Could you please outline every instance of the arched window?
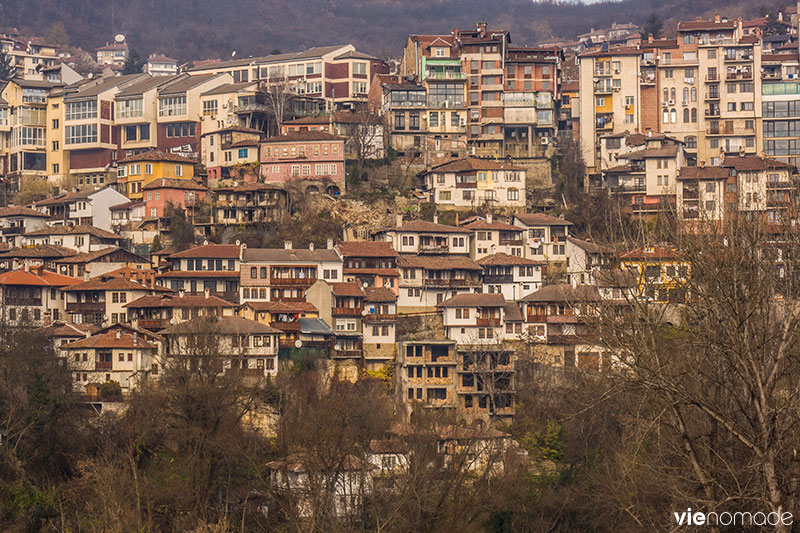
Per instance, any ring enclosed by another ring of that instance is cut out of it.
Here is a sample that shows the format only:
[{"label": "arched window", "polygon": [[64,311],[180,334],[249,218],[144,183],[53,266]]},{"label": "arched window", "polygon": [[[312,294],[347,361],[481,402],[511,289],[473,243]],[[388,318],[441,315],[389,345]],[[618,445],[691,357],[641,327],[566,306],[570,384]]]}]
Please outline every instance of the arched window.
[{"label": "arched window", "polygon": [[696,108],[692,108],[691,113],[691,121],[692,123],[696,123],[697,121],[697,110]]},{"label": "arched window", "polygon": [[690,113],[689,108],[684,108],[683,111],[683,122],[685,123],[689,123],[690,121]]},{"label": "arched window", "polygon": [[668,88],[664,88],[663,91],[663,101],[666,103],[669,99],[669,90]]},{"label": "arched window", "polygon": [[673,87],[671,90],[670,98],[673,100],[677,99],[676,98],[676,89]]},{"label": "arched window", "polygon": [[696,87],[692,87],[691,90],[691,100],[692,102],[696,102],[697,100],[697,91]]},{"label": "arched window", "polygon": [[689,89],[688,87],[684,87],[683,90],[683,102],[688,102],[689,100]]},{"label": "arched window", "polygon": [[664,124],[668,124],[669,122],[669,110],[665,108],[663,111],[663,122]]},{"label": "arched window", "polygon": [[670,122],[674,124],[675,123],[677,123],[677,113],[675,109],[674,108],[670,110]]}]

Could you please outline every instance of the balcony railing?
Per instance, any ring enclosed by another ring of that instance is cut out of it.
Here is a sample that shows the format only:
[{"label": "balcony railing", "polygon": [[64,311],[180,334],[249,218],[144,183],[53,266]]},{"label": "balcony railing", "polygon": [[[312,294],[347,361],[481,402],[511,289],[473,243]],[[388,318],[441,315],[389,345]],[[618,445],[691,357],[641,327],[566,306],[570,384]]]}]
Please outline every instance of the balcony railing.
[{"label": "balcony railing", "polygon": [[311,286],[316,282],[316,278],[282,278],[274,277],[269,279],[272,286]]},{"label": "balcony railing", "polygon": [[364,308],[362,307],[336,307],[338,308],[333,308],[332,312],[333,316],[337,316],[356,317],[362,316]]},{"label": "balcony railing", "polygon": [[138,324],[140,328],[151,330],[158,330],[162,329],[170,323],[167,319],[139,319]]},{"label": "balcony railing", "polygon": [[362,358],[362,350],[333,350],[333,358]]},{"label": "balcony railing", "polygon": [[398,318],[396,314],[387,314],[369,313],[363,316],[363,320],[366,322],[375,322],[394,321]]},{"label": "balcony railing", "polygon": [[490,284],[497,283],[513,283],[513,276],[509,274],[500,275],[486,274],[484,276],[484,283]]},{"label": "balcony railing", "polygon": [[480,286],[481,282],[478,280],[474,280],[463,278],[459,279],[424,279],[424,286],[429,287],[463,287]]},{"label": "balcony railing", "polygon": [[112,370],[112,367],[113,363],[109,361],[110,362],[106,362],[96,361],[95,364],[95,371],[103,371]]},{"label": "balcony railing", "polygon": [[419,253],[440,253],[445,252],[445,253],[449,251],[449,246],[446,244],[420,244],[419,249]]},{"label": "balcony railing", "polygon": [[526,322],[531,323],[546,323],[548,317],[544,314],[528,314],[526,317]]},{"label": "balcony railing", "polygon": [[517,239],[502,239],[502,237],[499,241],[500,246],[501,245],[516,246],[521,245],[523,244],[523,240],[521,238]]},{"label": "balcony railing", "polygon": [[458,183],[457,181],[456,186],[457,189],[461,189],[476,188],[477,186],[477,182],[468,182]]},{"label": "balcony railing", "polygon": [[274,321],[270,323],[270,326],[283,332],[299,332],[301,328],[299,321],[286,322],[288,321]]},{"label": "balcony railing", "polygon": [[100,313],[105,312],[105,302],[84,302],[80,303],[72,302],[68,302],[66,305],[66,311],[73,313],[96,313]]},{"label": "balcony railing", "polygon": [[500,327],[502,323],[500,318],[496,317],[490,317],[482,318],[478,317],[476,322],[478,327]]},{"label": "balcony railing", "polygon": [[683,193],[683,198],[684,200],[691,199],[698,199],[699,195],[698,191],[696,190],[684,190]]}]

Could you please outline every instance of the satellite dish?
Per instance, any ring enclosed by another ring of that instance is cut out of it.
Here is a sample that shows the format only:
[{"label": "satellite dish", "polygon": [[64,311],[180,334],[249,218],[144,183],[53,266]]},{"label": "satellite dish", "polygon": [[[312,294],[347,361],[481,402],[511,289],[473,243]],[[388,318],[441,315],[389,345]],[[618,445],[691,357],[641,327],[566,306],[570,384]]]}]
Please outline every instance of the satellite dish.
[{"label": "satellite dish", "polygon": [[125,40],[125,38],[124,34],[123,34],[119,33],[121,34],[116,34],[114,38],[114,41],[118,43],[123,43]]},{"label": "satellite dish", "polygon": [[301,348],[303,344],[301,340],[297,339],[294,343],[295,348]]},{"label": "satellite dish", "polygon": [[369,286],[367,282],[365,280],[362,284],[363,289],[364,288],[368,288]]},{"label": "satellite dish", "polygon": [[339,344],[335,344],[334,349],[338,351],[342,350],[341,349],[341,346]]},{"label": "satellite dish", "polygon": [[235,58],[236,52],[236,50],[234,50],[231,54],[232,59],[234,56]]}]

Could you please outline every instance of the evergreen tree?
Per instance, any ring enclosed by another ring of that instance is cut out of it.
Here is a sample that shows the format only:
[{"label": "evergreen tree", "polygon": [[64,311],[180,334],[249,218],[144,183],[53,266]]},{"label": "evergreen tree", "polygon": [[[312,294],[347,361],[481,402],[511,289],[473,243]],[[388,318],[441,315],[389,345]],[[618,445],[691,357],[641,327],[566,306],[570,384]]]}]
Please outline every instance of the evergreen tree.
[{"label": "evergreen tree", "polygon": [[131,50],[128,55],[124,64],[122,73],[127,75],[128,74],[134,74],[141,73],[144,66],[144,62],[139,54],[136,50]]},{"label": "evergreen tree", "polygon": [[7,55],[5,51],[0,50],[0,81],[7,81],[14,77],[15,70],[12,66],[11,61],[12,59]]},{"label": "evergreen tree", "polygon": [[645,23],[643,27],[642,38],[645,39],[651,34],[654,38],[658,38],[661,36],[663,28],[663,23],[654,11],[649,17]]}]

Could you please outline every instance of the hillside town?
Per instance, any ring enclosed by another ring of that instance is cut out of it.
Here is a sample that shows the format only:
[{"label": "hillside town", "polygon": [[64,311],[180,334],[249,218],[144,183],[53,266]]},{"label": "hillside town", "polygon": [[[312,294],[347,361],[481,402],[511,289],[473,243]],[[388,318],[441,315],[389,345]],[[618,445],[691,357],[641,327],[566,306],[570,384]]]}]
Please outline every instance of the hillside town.
[{"label": "hillside town", "polygon": [[[754,469],[778,468],[781,439],[796,436],[791,419],[797,381],[782,373],[797,363],[797,226],[800,197],[800,43],[796,5],[770,18],[697,17],[656,33],[624,20],[564,42],[516,43],[508,30],[484,22],[438,34],[410,34],[395,57],[376,57],[345,43],[249,57],[179,61],[156,51],[138,59],[122,34],[92,52],[65,48],[13,29],[0,29],[0,120],[0,330],[4,353],[25,353],[31,338],[42,338],[49,358],[68,378],[68,396],[102,428],[109,416],[147,425],[147,409],[207,407],[200,386],[227,389],[214,408],[236,410],[236,430],[217,420],[214,431],[251,431],[271,441],[261,487],[208,485],[206,506],[229,505],[241,517],[218,530],[361,530],[415,531],[438,516],[457,524],[467,511],[453,504],[397,522],[391,500],[408,489],[403,472],[431,467],[416,489],[457,470],[446,491],[477,493],[517,469],[549,482],[572,475],[562,463],[568,422],[534,424],[534,397],[583,393],[630,378],[664,395],[639,401],[661,406],[675,437],[664,457],[687,457],[706,502],[718,501],[723,481],[710,481],[719,460],[698,450],[703,440],[730,440],[759,459]],[[706,403],[692,370],[759,380],[761,399],[715,381],[730,402]],[[315,434],[374,423],[379,430],[332,458],[308,443]],[[735,353],[741,347],[777,358],[766,377],[748,361],[729,368],[708,358],[716,342]],[[28,437],[13,422],[14,410],[0,406],[0,456]],[[189,530],[185,522],[159,522],[140,507],[119,530]],[[793,510],[798,496],[765,475],[764,506]],[[659,529],[628,511],[635,521],[626,527],[568,522],[542,531]],[[143,442],[125,451],[134,472],[157,454]],[[734,342],[764,312],[764,329],[751,344]],[[581,422],[586,443],[610,430]],[[688,354],[668,375],[664,353]],[[124,518],[105,516],[86,528],[99,531]],[[490,531],[533,530],[495,522]],[[81,477],[111,483],[97,470]],[[633,394],[621,386],[601,397]],[[336,418],[347,405],[360,414]],[[719,303],[739,288],[730,306]],[[757,404],[753,422],[746,402]]]}]

